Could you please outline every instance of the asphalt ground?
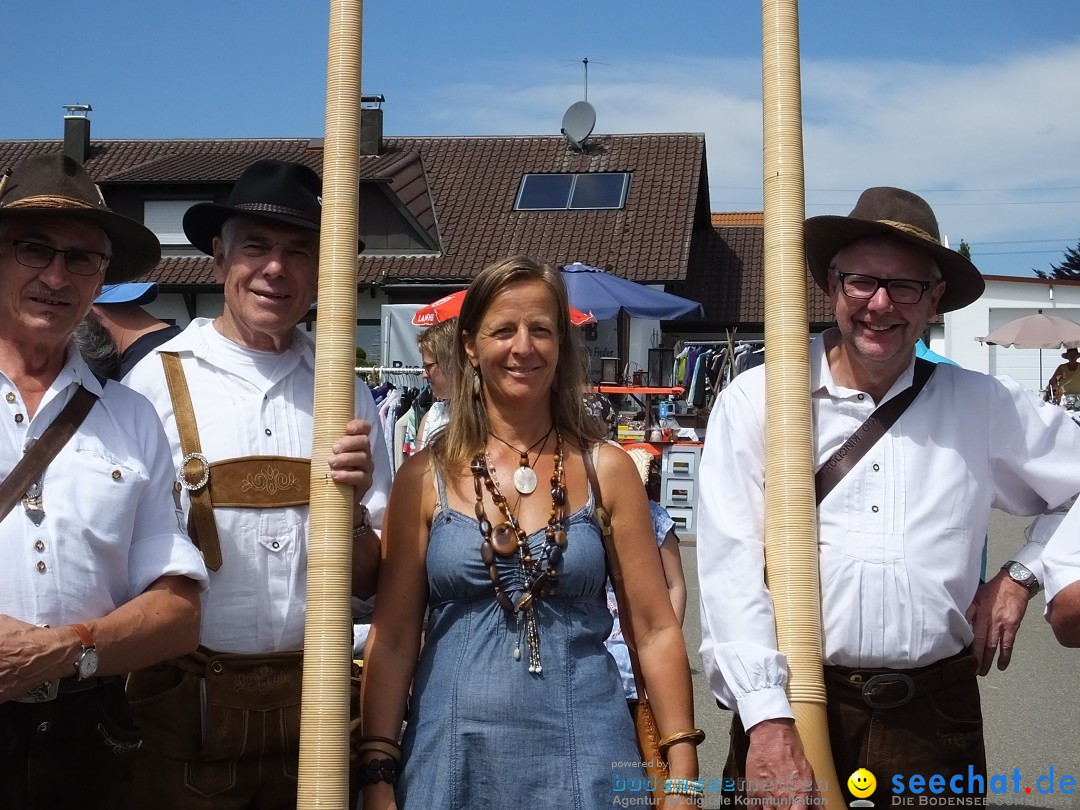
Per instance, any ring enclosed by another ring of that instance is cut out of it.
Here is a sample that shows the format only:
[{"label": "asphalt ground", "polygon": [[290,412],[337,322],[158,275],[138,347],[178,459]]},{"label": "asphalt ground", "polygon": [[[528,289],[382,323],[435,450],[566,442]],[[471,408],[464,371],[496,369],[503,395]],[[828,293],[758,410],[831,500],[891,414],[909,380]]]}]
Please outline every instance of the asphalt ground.
[{"label": "asphalt ground", "polygon": [[[1043,616],[1045,602],[1042,593],[1032,600],[1020,629],[1011,665],[1004,672],[996,669],[980,681],[987,752],[988,775],[1008,777],[996,784],[1006,792],[987,792],[987,807],[1039,809],[1080,808],[1080,650],[1060,648]],[[696,536],[688,534],[683,537],[682,556],[687,583],[688,599],[684,628],[693,679],[697,723],[708,735],[699,749],[701,777],[720,779],[727,752],[731,713],[718,709],[702,673],[698,649],[700,641],[699,591],[696,558]],[[988,569],[993,572],[1023,543],[1023,530],[1031,520],[995,511],[991,518]],[[727,807],[718,793],[707,794],[705,808]],[[1063,793],[1062,776],[1075,779],[1075,793]],[[888,805],[878,799],[878,809]]]}]

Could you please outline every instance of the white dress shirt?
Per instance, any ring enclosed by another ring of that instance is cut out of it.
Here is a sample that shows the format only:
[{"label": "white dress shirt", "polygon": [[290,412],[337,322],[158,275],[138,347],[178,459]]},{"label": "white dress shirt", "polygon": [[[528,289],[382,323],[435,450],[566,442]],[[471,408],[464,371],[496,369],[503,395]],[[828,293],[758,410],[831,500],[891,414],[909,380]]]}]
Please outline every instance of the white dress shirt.
[{"label": "white dress shirt", "polygon": [[[942,364],[910,407],[821,503],[818,513],[825,665],[908,668],[930,664],[958,652],[973,641],[973,632],[964,615],[979,585],[980,562],[991,506],[1017,515],[1039,515],[1028,530],[1028,542],[1012,556],[1042,578],[1041,551],[1080,489],[1080,430],[1060,408],[1042,403],[1013,382]],[[785,691],[788,663],[777,650],[772,599],[764,584],[763,512],[765,376],[763,367],[741,373],[721,395],[710,417],[700,472],[700,512],[697,538],[702,607],[702,658],[714,695],[739,713],[746,728],[764,719],[793,716]],[[868,394],[837,385],[829,368],[822,336],[811,345],[811,382],[815,468],[820,467],[878,406]],[[883,399],[883,403],[912,384],[915,357]]]},{"label": "white dress shirt", "polygon": [[103,387],[70,344],[64,367],[49,388],[31,420],[17,387],[0,371],[0,479],[6,478],[30,444],[41,436],[81,385],[100,397],[78,429],[49,464],[40,482],[44,517],[37,527],[19,501],[0,522],[0,570],[4,571],[0,595],[0,612],[30,624],[60,626],[101,618],[134,598],[161,576],[186,576],[204,585],[208,578],[201,556],[181,527],[181,515],[172,490],[175,476],[167,441],[155,412],[143,397],[114,382]]},{"label": "white dress shirt", "polygon": [[1070,510],[1046,546],[1042,560],[1044,574],[1045,596],[1047,602],[1051,601],[1062,589],[1080,579],[1080,499]]},{"label": "white dress shirt", "polygon": [[[310,459],[312,446],[314,397],[314,342],[297,328],[291,346],[281,354],[244,348],[222,336],[209,319],[195,319],[182,334],[161,345],[138,364],[124,381],[147,396],[157,410],[172,448],[175,474],[182,458],[174,413],[159,352],[176,352],[180,357],[191,395],[203,453],[210,462],[252,455],[276,455]],[[308,505],[293,507],[214,509],[223,559],[220,570],[210,572],[210,589],[204,594],[201,643],[218,652],[259,653],[302,649],[306,600]],[[373,485],[363,499],[375,528],[381,527],[390,485],[390,470],[374,401],[366,385],[356,385],[356,416],[371,422],[371,444],[375,470]],[[191,506],[186,490],[183,499],[185,515]]]}]

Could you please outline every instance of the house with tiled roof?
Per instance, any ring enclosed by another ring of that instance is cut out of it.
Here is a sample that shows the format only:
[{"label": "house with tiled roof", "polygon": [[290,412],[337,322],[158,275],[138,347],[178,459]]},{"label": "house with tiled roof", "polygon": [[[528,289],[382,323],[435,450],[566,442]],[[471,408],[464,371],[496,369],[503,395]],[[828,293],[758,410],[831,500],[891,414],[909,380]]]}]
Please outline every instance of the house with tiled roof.
[{"label": "house with tiled roof", "polygon": [[[681,334],[722,336],[725,329],[738,327],[740,334],[760,332],[763,319],[761,214],[710,214],[704,134],[696,133],[593,135],[580,148],[559,135],[522,136],[384,137],[382,108],[362,111],[359,230],[367,248],[358,259],[358,343],[375,345],[382,304],[422,304],[463,286],[488,263],[514,253],[530,253],[556,265],[580,262],[702,302],[705,316],[663,324]],[[222,309],[222,290],[212,277],[210,260],[189,244],[180,225],[184,211],[199,201],[225,202],[236,177],[256,159],[269,157],[300,162],[321,172],[323,155],[321,138],[228,139],[92,140],[89,118],[75,114],[65,118],[65,140],[0,141],[0,171],[11,167],[29,155],[63,149],[84,163],[112,208],[148,225],[163,243],[163,260],[147,278],[161,284],[154,314],[183,324],[195,316],[215,317]],[[812,299],[811,322],[828,319],[822,296]]]}]

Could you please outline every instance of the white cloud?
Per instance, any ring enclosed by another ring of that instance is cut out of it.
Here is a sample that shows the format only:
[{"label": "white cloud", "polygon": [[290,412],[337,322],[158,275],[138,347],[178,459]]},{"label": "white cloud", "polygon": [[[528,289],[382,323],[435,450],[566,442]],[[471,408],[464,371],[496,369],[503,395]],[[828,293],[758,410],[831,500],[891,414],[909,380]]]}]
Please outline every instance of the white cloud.
[{"label": "white cloud", "polygon": [[[914,63],[899,61],[806,61],[802,63],[805,173],[809,214],[846,212],[865,185],[894,184],[921,191],[935,207],[944,230],[954,243],[1059,238],[1069,247],[1080,238],[1080,201],[1080,181],[1080,42],[1030,54],[1012,54],[978,64]],[[597,133],[701,131],[706,134],[712,204],[715,211],[761,208],[761,63],[753,59],[668,58],[653,55],[626,66],[592,71],[588,98],[597,110]],[[564,109],[581,95],[580,73],[575,81],[541,82],[507,75],[514,88],[495,82],[441,88],[427,96],[441,103],[410,119],[437,131],[461,134],[516,134],[557,133]],[[1059,260],[1060,256],[981,258],[978,244],[974,256],[987,272],[1008,272],[998,267],[1016,263],[1018,273]],[[1060,247],[1056,245],[1031,245],[1032,250]]]}]

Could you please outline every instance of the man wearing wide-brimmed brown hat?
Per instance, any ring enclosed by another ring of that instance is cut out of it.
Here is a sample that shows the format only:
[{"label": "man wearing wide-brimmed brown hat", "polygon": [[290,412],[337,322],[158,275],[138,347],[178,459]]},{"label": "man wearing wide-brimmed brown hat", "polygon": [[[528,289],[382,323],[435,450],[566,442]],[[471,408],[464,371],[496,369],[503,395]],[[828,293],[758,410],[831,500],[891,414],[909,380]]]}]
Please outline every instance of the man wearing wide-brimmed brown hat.
[{"label": "man wearing wide-brimmed brown hat", "polygon": [[[880,187],[864,191],[849,216],[814,216],[805,223],[806,254],[811,277],[829,296],[837,326],[814,339],[810,355],[825,680],[833,757],[841,782],[860,767],[874,773],[881,794],[912,795],[937,774],[951,795],[984,795],[987,789],[977,674],[987,674],[994,659],[1005,669],[1028,599],[1042,587],[1042,548],[1080,489],[1080,435],[1061,409],[1048,406],[1010,381],[916,359],[915,345],[933,316],[966,306],[981,296],[985,282],[971,262],[942,243],[935,214],[923,198],[898,188]],[[772,603],[764,578],[764,370],[755,368],[737,377],[722,394],[710,417],[701,469],[701,513],[698,531],[704,663],[715,696],[737,713],[726,774],[746,778],[745,793],[783,804],[806,800],[812,775],[795,728],[787,694],[788,664],[777,648]],[[980,585],[981,557],[991,507],[1036,518],[1025,543],[988,583]]]},{"label": "man wearing wide-brimmed brown hat", "polygon": [[[183,227],[192,244],[213,257],[214,278],[224,286],[225,310],[217,319],[196,318],[181,334],[152,350],[124,380],[151,400],[167,430],[180,478],[188,524],[212,572],[204,599],[201,646],[194,655],[133,675],[128,685],[137,719],[145,730],[137,788],[146,807],[195,810],[225,807],[290,808],[296,801],[301,668],[306,604],[308,505],[314,405],[314,340],[295,325],[309,313],[317,285],[322,181],[311,168],[292,162],[262,159],[243,171],[225,203],[201,203],[186,212]],[[372,595],[378,564],[380,527],[390,485],[390,464],[374,401],[367,387],[358,385],[355,402],[356,419],[343,426],[326,471],[337,482],[354,487],[353,591],[359,599]]]},{"label": "man wearing wide-brimmed brown hat", "polygon": [[108,209],[95,185],[80,164],[58,154],[29,158],[0,179],[0,402],[5,410],[0,426],[0,568],[4,573],[0,596],[0,805],[24,808],[83,807],[132,808],[132,762],[139,740],[124,696],[123,673],[194,649],[199,635],[199,592],[208,577],[198,552],[180,527],[173,492],[174,472],[166,438],[151,404],[127,388],[95,379],[69,338],[105,282],[122,282],[149,271],[159,260],[160,246],[149,229]]}]

